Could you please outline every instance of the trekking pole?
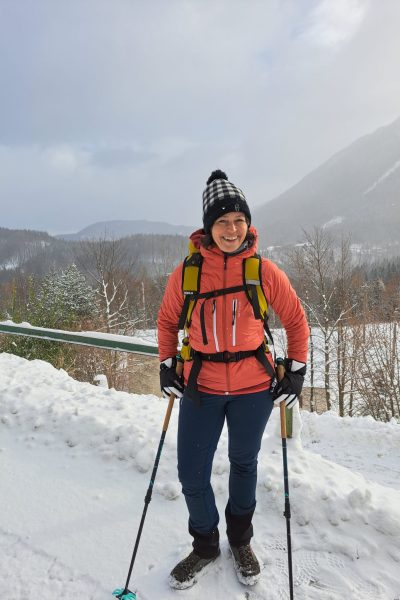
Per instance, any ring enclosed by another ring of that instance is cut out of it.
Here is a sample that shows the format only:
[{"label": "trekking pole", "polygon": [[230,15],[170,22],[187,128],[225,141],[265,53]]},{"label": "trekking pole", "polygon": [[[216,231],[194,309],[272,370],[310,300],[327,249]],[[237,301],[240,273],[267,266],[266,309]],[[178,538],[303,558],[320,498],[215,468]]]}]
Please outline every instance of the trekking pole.
[{"label": "trekking pole", "polygon": [[[168,427],[173,406],[176,396],[172,393],[169,398],[169,401],[163,424],[162,432],[149,485],[144,501],[144,507],[137,535],[131,560],[126,581],[124,588],[117,588],[111,594],[120,600],[137,600],[136,594],[128,589],[133,568],[135,561],[138,548],[146,515],[149,504],[151,500],[153,488],[158,468],[160,458],[166,434]],[[183,369],[183,362],[178,359],[176,370],[178,376],[181,376]]]},{"label": "trekking pole", "polygon": [[[286,413],[286,406],[284,401],[280,403],[280,422],[281,428],[282,450],[283,462],[284,484],[285,508],[284,513],[283,513],[286,519],[287,543],[288,557],[288,568],[289,584],[290,600],[294,599],[293,590],[293,580],[292,559],[291,536],[290,520],[291,516],[290,506],[289,491],[287,452]],[[278,381],[281,381],[285,374],[284,360],[278,357],[276,371]]]}]

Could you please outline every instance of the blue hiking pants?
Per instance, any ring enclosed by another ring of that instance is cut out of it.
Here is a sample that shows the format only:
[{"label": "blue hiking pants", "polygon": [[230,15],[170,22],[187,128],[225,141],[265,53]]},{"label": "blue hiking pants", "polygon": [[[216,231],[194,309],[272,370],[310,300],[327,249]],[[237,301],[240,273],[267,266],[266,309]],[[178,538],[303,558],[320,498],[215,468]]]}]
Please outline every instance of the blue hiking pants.
[{"label": "blue hiking pants", "polygon": [[196,539],[196,535],[205,539],[218,529],[219,515],[210,481],[214,455],[226,418],[229,444],[228,451],[230,465],[229,488],[229,498],[226,511],[229,539],[229,517],[233,528],[242,521],[248,523],[244,528],[247,532],[256,504],[257,460],[263,433],[273,407],[273,402],[269,389],[259,392],[240,395],[210,395],[201,393],[201,403],[191,400],[185,393],[180,402],[178,433],[178,473],[189,512],[189,531]]}]

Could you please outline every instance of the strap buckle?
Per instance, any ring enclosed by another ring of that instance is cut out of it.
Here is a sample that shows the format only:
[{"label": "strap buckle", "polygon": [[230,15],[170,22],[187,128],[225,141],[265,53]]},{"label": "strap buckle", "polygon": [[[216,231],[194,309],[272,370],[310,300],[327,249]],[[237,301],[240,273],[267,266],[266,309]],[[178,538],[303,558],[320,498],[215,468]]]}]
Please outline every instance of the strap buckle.
[{"label": "strap buckle", "polygon": [[236,353],[232,353],[228,351],[225,351],[221,354],[223,354],[223,362],[229,363],[230,362],[236,362],[237,360],[237,358]]}]

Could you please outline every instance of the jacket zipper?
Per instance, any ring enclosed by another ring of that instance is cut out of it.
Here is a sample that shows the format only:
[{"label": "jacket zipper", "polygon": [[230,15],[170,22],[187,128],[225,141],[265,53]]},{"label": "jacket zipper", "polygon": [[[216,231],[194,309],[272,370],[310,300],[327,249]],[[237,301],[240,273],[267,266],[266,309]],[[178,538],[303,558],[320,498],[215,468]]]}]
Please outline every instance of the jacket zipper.
[{"label": "jacket zipper", "polygon": [[216,352],[219,352],[219,346],[217,334],[217,320],[216,303],[216,299],[214,299],[213,302],[213,333],[216,350]]},{"label": "jacket zipper", "polygon": [[[227,347],[226,338],[226,307],[227,299],[226,295],[222,295],[223,303],[223,341],[225,349]],[[224,394],[229,395],[231,387],[230,380],[229,363],[225,363],[226,372],[227,390]],[[226,286],[227,262],[228,257],[225,253],[224,258],[223,283],[223,288],[227,287]]]},{"label": "jacket zipper", "polygon": [[232,306],[232,345],[236,347],[236,319],[237,303],[237,299],[233,299]]}]

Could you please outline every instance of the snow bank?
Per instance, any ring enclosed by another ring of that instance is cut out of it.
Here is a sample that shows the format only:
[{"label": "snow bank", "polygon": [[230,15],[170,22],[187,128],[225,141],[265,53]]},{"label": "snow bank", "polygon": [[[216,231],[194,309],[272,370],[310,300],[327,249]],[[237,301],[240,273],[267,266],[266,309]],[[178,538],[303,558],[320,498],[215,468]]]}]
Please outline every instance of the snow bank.
[{"label": "snow bank", "polygon": [[[400,486],[396,485],[400,439],[400,426],[394,423],[384,424],[367,419],[341,419],[331,414],[321,416],[303,414],[303,427],[300,434],[300,415],[296,413],[298,437],[288,442],[295,592],[296,599],[394,600],[400,593],[398,572],[400,567]],[[105,488],[93,496],[97,503],[108,503],[104,510],[108,518],[122,514],[115,488],[108,492],[106,469],[122,472],[135,492],[134,504],[127,503],[126,518],[131,530],[133,519],[139,520],[167,404],[165,400],[154,396],[133,395],[74,381],[65,372],[40,361],[28,361],[11,355],[0,354],[0,434],[8,441],[0,455],[5,475],[14,487],[13,494],[23,494],[12,475],[10,448],[22,453],[27,466],[32,456],[41,456],[48,469],[59,456],[74,460],[81,468],[74,493],[78,495],[83,480],[96,476]],[[7,515],[8,524],[0,520],[0,541],[5,562],[0,568],[0,591],[8,586],[16,562],[32,552],[51,578],[51,555],[59,566],[59,597],[74,598],[96,588],[96,600],[109,597],[104,591],[122,583],[112,577],[128,568],[134,532],[125,540],[126,521],[113,520],[112,535],[124,541],[118,551],[104,556],[105,523],[99,520],[90,532],[95,560],[89,559],[86,551],[89,533],[74,527],[73,539],[59,544],[40,537],[32,523],[45,520],[39,500],[42,491],[39,470],[37,476],[29,479],[32,498],[28,505],[22,497],[18,501],[35,512],[23,524],[34,533],[35,548],[27,547],[20,531],[19,508],[10,505],[11,497],[0,499],[0,515]],[[288,599],[285,521],[283,517],[283,491],[281,445],[279,434],[278,411],[274,411],[267,429],[259,459],[258,503],[254,520],[255,531],[254,546],[263,568],[261,581],[248,594],[235,579],[221,522],[222,556],[215,566],[213,574],[185,593],[186,598]],[[177,593],[169,590],[166,581],[169,569],[190,549],[190,540],[186,532],[187,515],[176,473],[176,427],[178,406],[175,406],[162,456],[153,499],[133,578],[139,600],[150,598],[176,599]],[[227,435],[224,429],[214,463],[213,484],[221,517],[227,498],[229,467],[227,459]],[[54,526],[56,532],[63,514],[76,509],[64,492],[57,499],[61,507]],[[28,574],[21,569],[19,586],[26,586],[32,598],[38,594]],[[389,483],[382,485],[384,477],[377,467],[379,456],[385,457]],[[85,499],[76,504],[92,518],[93,505]],[[67,581],[70,577],[79,593],[68,591]],[[13,599],[26,598],[17,591]],[[42,594],[42,600],[53,598]]]}]

